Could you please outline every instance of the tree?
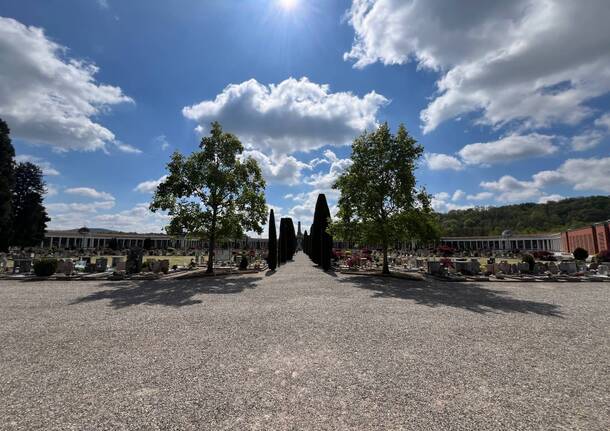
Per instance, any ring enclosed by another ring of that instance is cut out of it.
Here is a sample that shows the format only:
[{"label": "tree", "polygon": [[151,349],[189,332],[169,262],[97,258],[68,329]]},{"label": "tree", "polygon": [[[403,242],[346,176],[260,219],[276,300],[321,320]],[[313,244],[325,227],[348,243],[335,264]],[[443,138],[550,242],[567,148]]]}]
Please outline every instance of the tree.
[{"label": "tree", "polygon": [[153,243],[152,239],[148,237],[148,238],[145,239],[143,243],[143,248],[146,250],[151,250],[153,247]]},{"label": "tree", "polygon": [[278,239],[279,245],[279,260],[280,264],[286,263],[288,259],[288,251],[287,218],[280,218],[280,228],[279,241]]},{"label": "tree", "polygon": [[331,258],[332,254],[332,238],[328,230],[330,219],[330,213],[325,195],[319,193],[315,208],[313,223],[310,230],[311,234],[311,245],[310,256],[313,262],[322,267],[325,271],[330,269]]},{"label": "tree", "polygon": [[199,150],[186,157],[176,151],[167,166],[168,176],[157,188],[150,207],[153,212],[159,210],[167,211],[171,219],[166,231],[172,235],[188,235],[209,241],[207,272],[213,273],[214,251],[217,241],[226,238],[240,238],[247,229],[261,234],[266,214],[266,205],[264,193],[265,183],[258,163],[252,157],[242,157],[243,146],[235,135],[223,131],[219,122],[212,122],[210,135],[202,138]]},{"label": "tree", "polygon": [[302,242],[303,252],[307,255],[309,255],[309,236],[307,230],[305,230],[303,234],[303,238]]},{"label": "tree", "polygon": [[277,238],[274,211],[272,208],[269,215],[269,229],[268,252],[267,261],[270,270],[275,270],[277,266],[277,259],[278,255],[277,246]]},{"label": "tree", "polygon": [[584,261],[588,258],[589,254],[587,250],[583,248],[579,247],[573,251],[573,255],[575,260]]},{"label": "tree", "polygon": [[405,127],[401,124],[396,135],[392,134],[385,122],[374,131],[369,133],[365,132],[353,141],[351,158],[353,163],[338,179],[334,185],[341,193],[338,203],[338,221],[333,227],[333,231],[345,239],[358,240],[363,243],[381,245],[383,252],[383,273],[388,274],[388,248],[393,242],[413,239],[428,240],[438,236],[438,231],[435,226],[435,218],[430,205],[430,196],[422,189],[416,188],[415,170],[417,162],[422,155],[423,149],[408,133]]},{"label": "tree", "polygon": [[21,247],[31,247],[39,244],[44,240],[46,228],[46,223],[50,220],[46,212],[43,202],[45,191],[45,184],[42,178],[42,170],[37,166],[31,163],[18,163],[14,173],[14,187],[12,195],[13,227],[13,237],[12,244]]},{"label": "tree", "polygon": [[0,118],[0,252],[4,252],[8,251],[12,235],[12,226],[13,222],[12,211],[12,190],[14,186],[15,152],[10,139],[10,131],[8,125]]},{"label": "tree", "polygon": [[287,260],[292,260],[296,251],[297,245],[297,240],[293,222],[292,218],[287,218],[286,221],[287,256]]}]

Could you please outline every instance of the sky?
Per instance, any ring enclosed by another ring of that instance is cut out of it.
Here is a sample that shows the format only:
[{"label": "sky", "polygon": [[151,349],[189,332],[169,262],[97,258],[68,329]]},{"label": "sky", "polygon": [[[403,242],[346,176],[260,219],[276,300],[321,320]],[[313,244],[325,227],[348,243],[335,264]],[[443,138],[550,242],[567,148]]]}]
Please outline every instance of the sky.
[{"label": "sky", "polygon": [[435,0],[181,0],[174,1],[120,0],[0,0],[0,115],[9,125],[18,160],[36,162],[43,170],[48,191],[45,200],[52,230],[85,226],[137,232],[162,232],[168,216],[148,211],[148,205],[172,152],[193,153],[213,121],[220,121],[226,131],[235,133],[245,146],[244,155],[257,159],[267,180],[266,199],[278,217],[288,216],[309,226],[318,193],[325,193],[334,214],[338,193],[331,184],[350,164],[350,144],[357,135],[386,121],[394,131],[401,122],[426,150],[416,173],[419,185],[433,195],[433,207],[440,212],[470,207],[559,200],[569,196],[610,195],[610,9],[607,0],[568,1],[560,0],[466,0],[458,2]]}]

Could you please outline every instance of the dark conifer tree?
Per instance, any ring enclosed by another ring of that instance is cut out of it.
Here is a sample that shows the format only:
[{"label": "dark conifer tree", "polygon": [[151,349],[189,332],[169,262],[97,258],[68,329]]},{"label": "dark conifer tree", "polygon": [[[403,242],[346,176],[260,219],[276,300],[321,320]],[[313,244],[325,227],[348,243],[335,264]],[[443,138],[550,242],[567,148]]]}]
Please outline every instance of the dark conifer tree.
[{"label": "dark conifer tree", "polygon": [[13,229],[12,228],[13,221],[12,212],[12,190],[14,185],[15,153],[10,137],[10,131],[6,123],[0,118],[0,252],[7,252],[10,244]]},{"label": "dark conifer tree", "polygon": [[277,237],[275,221],[274,210],[271,208],[269,218],[269,230],[268,251],[268,255],[267,259],[268,265],[270,270],[275,270],[277,266],[278,257],[277,242]]},{"label": "dark conifer tree", "polygon": [[292,218],[286,218],[287,242],[287,259],[292,260],[296,251],[297,244],[296,235]]},{"label": "dark conifer tree", "polygon": [[307,255],[309,255],[309,236],[307,230],[305,230],[303,234],[303,238],[302,242],[303,252]]},{"label": "dark conifer tree", "polygon": [[279,262],[282,264],[286,263],[288,254],[288,249],[287,226],[287,218],[281,218],[280,223],[279,245]]},{"label": "dark conifer tree", "polygon": [[42,172],[40,168],[32,163],[27,162],[18,164],[15,170],[15,183],[12,196],[13,224],[14,233],[12,242],[15,246],[24,247],[28,247],[35,246],[41,243],[44,239],[46,227],[46,223],[50,220],[43,205],[43,197],[45,193],[45,186],[42,176]]},{"label": "dark conifer tree", "polygon": [[316,204],[314,215],[314,221],[311,230],[311,251],[312,261],[320,266],[325,270],[330,269],[330,264],[332,252],[332,237],[328,234],[327,229],[330,218],[330,213],[325,195],[323,194],[319,194]]}]

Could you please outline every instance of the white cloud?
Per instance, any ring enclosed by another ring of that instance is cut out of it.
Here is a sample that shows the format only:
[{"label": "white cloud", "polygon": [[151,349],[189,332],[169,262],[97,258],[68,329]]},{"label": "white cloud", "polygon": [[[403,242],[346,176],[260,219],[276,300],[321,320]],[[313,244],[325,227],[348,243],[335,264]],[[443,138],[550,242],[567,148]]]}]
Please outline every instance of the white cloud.
[{"label": "white cloud", "polygon": [[98,201],[87,203],[49,203],[45,204],[46,209],[50,212],[61,212],[65,213],[69,212],[80,213],[91,213],[95,212],[99,210],[107,210],[112,209],[115,205],[115,200],[110,200],[108,201]]},{"label": "white cloud", "polygon": [[51,163],[40,158],[31,155],[22,154],[15,157],[16,162],[21,163],[29,162],[38,166],[42,171],[43,175],[50,176],[56,176],[61,175],[59,171],[53,167]]},{"label": "white cloud", "polygon": [[59,193],[58,187],[52,184],[46,184],[46,189],[45,198],[55,196]]},{"label": "white cloud", "polygon": [[459,189],[457,189],[453,194],[451,199],[455,202],[455,201],[459,201],[465,198],[466,197],[466,193],[463,191]]},{"label": "white cloud", "polygon": [[536,133],[526,135],[510,135],[495,141],[484,143],[475,143],[464,146],[458,153],[465,163],[471,165],[488,165],[500,163],[505,163],[521,159],[550,155],[555,153],[559,148],[553,144],[554,136],[543,135]]},{"label": "white cloud", "polygon": [[170,147],[170,145],[168,141],[166,136],[162,134],[154,138],[154,141],[155,145],[161,146],[159,147],[164,151]]},{"label": "white cloud", "polygon": [[468,3],[424,0],[354,0],[347,16],[356,33],[351,51],[344,58],[356,61],[355,66],[360,67],[379,61],[385,64],[403,64],[413,59],[421,67],[441,72],[437,93],[421,115],[425,132],[430,132],[446,120],[470,113],[480,114],[479,122],[495,126],[516,123],[529,128],[548,126],[553,123],[576,124],[593,113],[585,102],[610,91],[610,51],[607,44],[610,39],[610,10],[606,0],[593,0],[582,2],[556,0],[472,1]]},{"label": "white cloud", "polygon": [[574,151],[585,151],[593,148],[597,146],[602,141],[605,136],[606,135],[598,130],[590,130],[582,134],[571,137],[571,146]]},{"label": "white cloud", "polygon": [[524,201],[539,197],[541,193],[536,182],[521,181],[509,175],[504,175],[498,181],[481,182],[481,187],[490,191],[498,193],[495,199],[501,202],[507,202]]},{"label": "white cloud", "polygon": [[129,232],[149,233],[150,232],[162,232],[163,227],[168,223],[169,217],[165,214],[161,212],[153,213],[148,210],[149,203],[140,203],[129,209],[113,213],[100,213],[99,210],[107,210],[111,209],[114,202],[107,202],[105,206],[100,203],[97,207],[92,204],[47,204],[51,220],[49,223],[49,229],[71,229],[77,226],[86,226],[94,228],[104,228]]},{"label": "white cloud", "polygon": [[114,144],[119,151],[132,154],[141,154],[142,152],[141,150],[135,147],[125,143],[118,141],[114,141]]},{"label": "white cloud", "polygon": [[606,113],[594,121],[595,126],[599,127],[604,128],[608,131],[610,131],[610,113]]},{"label": "white cloud", "polygon": [[562,183],[569,184],[574,190],[583,191],[601,191],[610,193],[610,156],[603,158],[575,159],[567,159],[557,170],[551,171],[542,171],[534,175],[532,180],[541,187],[553,184]]},{"label": "white cloud", "polygon": [[34,144],[51,145],[56,151],[78,150],[89,151],[106,149],[107,144],[116,142],[115,134],[92,119],[106,112],[114,105],[133,101],[118,87],[97,83],[95,79],[98,68],[93,64],[68,57],[68,49],[47,38],[42,29],[32,26],[28,27],[13,19],[0,17],[0,116],[8,123],[13,135]]},{"label": "white cloud", "polygon": [[552,201],[555,202],[565,199],[566,198],[561,195],[557,194],[553,194],[549,195],[545,195],[539,198],[538,203],[547,203]]},{"label": "white cloud", "polygon": [[159,184],[161,184],[167,177],[167,175],[162,175],[159,179],[146,181],[139,183],[133,190],[142,193],[151,193],[155,192]]},{"label": "white cloud", "polygon": [[286,185],[295,185],[300,183],[303,169],[309,168],[309,165],[298,160],[294,156],[278,155],[274,159],[257,150],[246,150],[243,154],[244,157],[251,157],[256,160],[261,168],[263,175],[268,182],[285,184]]},{"label": "white cloud", "polygon": [[67,188],[64,193],[81,196],[94,199],[113,201],[115,200],[114,196],[109,193],[101,191],[97,191],[96,189],[88,187],[78,187],[74,188]]},{"label": "white cloud", "polygon": [[324,153],[324,157],[330,165],[329,169],[327,173],[317,173],[313,174],[306,179],[305,183],[312,186],[317,190],[321,190],[323,192],[330,192],[334,183],[345,170],[351,166],[352,162],[351,158],[339,159],[334,152],[330,150],[326,150]]},{"label": "white cloud", "polygon": [[488,200],[494,197],[493,193],[489,192],[478,192],[480,193],[466,195],[466,200],[479,201]]},{"label": "white cloud", "polygon": [[348,92],[332,93],[328,85],[321,85],[310,81],[306,78],[298,79],[289,78],[277,84],[264,85],[253,79],[237,84],[232,84],[228,86],[212,100],[206,100],[183,109],[183,116],[199,122],[198,131],[202,133],[209,129],[209,123],[216,120],[220,122],[226,130],[237,134],[243,142],[251,148],[275,154],[288,154],[298,151],[307,151],[319,148],[325,145],[347,145],[364,130],[376,127],[377,123],[376,117],[380,108],[389,102],[386,98],[374,92],[370,92],[361,98]]},{"label": "white cloud", "polygon": [[98,5],[103,9],[108,9],[109,7],[109,5],[108,0],[97,0]]},{"label": "white cloud", "polygon": [[463,164],[460,160],[453,156],[445,154],[435,153],[426,153],[424,156],[426,164],[430,170],[436,170],[450,170],[449,169],[458,171],[464,168]]},{"label": "white cloud", "polygon": [[[452,196],[446,192],[440,192],[433,195],[431,201],[431,205],[433,209],[437,212],[443,213],[454,210],[458,210],[472,208],[472,205],[460,205],[449,202],[450,197],[452,200]],[[454,192],[453,196],[456,196]]]}]

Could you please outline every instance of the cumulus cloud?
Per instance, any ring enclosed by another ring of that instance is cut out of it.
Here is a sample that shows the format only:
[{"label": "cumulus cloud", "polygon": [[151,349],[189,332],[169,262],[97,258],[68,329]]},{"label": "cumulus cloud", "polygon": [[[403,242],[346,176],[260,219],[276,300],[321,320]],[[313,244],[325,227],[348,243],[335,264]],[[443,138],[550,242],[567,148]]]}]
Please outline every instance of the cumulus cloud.
[{"label": "cumulus cloud", "polygon": [[77,150],[89,151],[106,149],[108,144],[117,142],[115,136],[110,130],[96,122],[93,118],[107,111],[114,105],[133,101],[118,87],[98,83],[94,78],[99,69],[94,64],[68,57],[68,49],[49,39],[41,28],[26,26],[14,19],[0,17],[0,115],[9,125],[14,136],[34,144],[49,145],[58,151]]},{"label": "cumulus cloud", "polygon": [[608,49],[610,10],[606,0],[575,2],[556,0],[541,1],[533,0],[498,1],[475,0],[468,3],[433,0],[353,0],[348,19],[355,32],[354,44],[345,57],[361,68],[378,61],[387,64],[402,64],[413,60],[420,67],[439,72],[438,91],[421,116],[424,132],[430,132],[446,120],[471,113],[480,115],[478,122],[495,126],[515,123],[527,128],[544,127],[554,123],[577,124],[594,112],[585,102],[610,91],[610,53]]},{"label": "cumulus cloud", "polygon": [[109,201],[98,201],[87,203],[48,203],[44,205],[48,211],[53,213],[57,212],[68,213],[66,212],[83,213],[88,213],[95,212],[99,210],[107,210],[112,209],[115,205],[114,199]]},{"label": "cumulus cloud", "polygon": [[330,150],[326,150],[324,153],[325,160],[330,164],[328,172],[322,172],[313,174],[306,179],[305,183],[312,186],[318,190],[329,192],[332,188],[333,185],[342,173],[353,163],[350,158],[342,159],[338,158],[334,152]]},{"label": "cumulus cloud", "polygon": [[463,191],[459,189],[457,189],[453,194],[451,200],[455,202],[455,201],[459,201],[464,199],[466,197],[466,193]]},{"label": "cumulus cloud", "polygon": [[510,135],[495,141],[483,143],[475,143],[464,146],[458,153],[465,163],[471,165],[490,165],[500,163],[505,163],[526,158],[545,156],[553,154],[558,150],[557,146],[553,144],[554,136],[543,135],[536,133],[525,135]]},{"label": "cumulus cloud", "polygon": [[247,150],[242,154],[246,157],[251,157],[256,160],[261,168],[264,178],[271,183],[279,183],[287,185],[295,185],[300,183],[303,169],[309,168],[308,164],[297,160],[294,156],[279,155],[274,158],[270,157],[258,150]]},{"label": "cumulus cloud", "polygon": [[472,208],[472,205],[461,205],[450,202],[450,199],[453,200],[452,197],[456,195],[454,192],[453,196],[446,192],[440,192],[432,195],[431,204],[432,208],[437,212],[443,213],[454,210],[458,210]]},{"label": "cumulus cloud", "polygon": [[167,175],[162,175],[159,179],[146,181],[139,183],[133,190],[142,193],[151,193],[155,192],[157,188],[167,177]]},{"label": "cumulus cloud", "polygon": [[40,158],[32,155],[21,154],[15,157],[16,162],[20,163],[24,163],[28,162],[37,165],[42,171],[44,176],[56,176],[61,175],[59,171],[53,167],[51,163]]},{"label": "cumulus cloud", "polygon": [[555,202],[565,199],[566,198],[561,195],[557,194],[553,194],[549,195],[545,195],[539,198],[538,203],[542,203]]},{"label": "cumulus cloud", "polygon": [[115,200],[114,196],[109,193],[97,190],[93,188],[87,187],[76,187],[74,188],[67,188],[64,192],[67,194],[71,194],[94,199],[98,199],[110,201],[114,201]]},{"label": "cumulus cloud", "polygon": [[521,181],[509,175],[504,175],[499,180],[495,181],[481,182],[481,187],[490,191],[497,193],[496,200],[503,202],[510,202],[531,200],[538,197],[541,193],[534,181]]},{"label": "cumulus cloud", "polygon": [[131,232],[148,233],[161,232],[170,219],[167,215],[161,212],[153,213],[148,210],[149,203],[140,203],[129,209],[111,213],[105,211],[113,208],[110,202],[105,205],[101,203],[97,205],[91,204],[46,204],[51,220],[49,224],[49,229],[70,229],[76,226],[86,226]]},{"label": "cumulus cloud", "polygon": [[478,192],[480,193],[466,195],[466,200],[479,201],[488,200],[494,197],[493,193],[489,192]]},{"label": "cumulus cloud", "polygon": [[374,128],[377,124],[377,113],[388,101],[384,96],[371,92],[362,97],[346,92],[331,92],[329,86],[315,83],[306,78],[297,79],[289,78],[277,84],[264,85],[253,79],[237,84],[232,84],[228,86],[212,100],[208,100],[183,108],[183,116],[198,122],[198,132],[203,133],[208,130],[210,122],[217,120],[228,130],[234,132],[251,148],[276,154],[288,154],[298,151],[307,151],[319,148],[325,145],[344,145],[349,143],[364,130]]},{"label": "cumulus cloud", "polygon": [[435,153],[426,153],[424,156],[425,162],[429,169],[434,170],[454,170],[458,171],[464,169],[463,163],[457,158],[453,156],[445,154]]}]

